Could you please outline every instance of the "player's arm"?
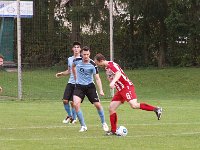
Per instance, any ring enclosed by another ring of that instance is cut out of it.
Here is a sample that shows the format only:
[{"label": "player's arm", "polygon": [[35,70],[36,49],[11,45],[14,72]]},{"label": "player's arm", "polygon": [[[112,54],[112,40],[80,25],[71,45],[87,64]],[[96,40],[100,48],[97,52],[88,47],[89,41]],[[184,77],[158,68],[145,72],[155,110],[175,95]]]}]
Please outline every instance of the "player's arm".
[{"label": "player's arm", "polygon": [[95,74],[94,76],[99,90],[99,94],[103,96],[104,96],[103,87],[102,89],[102,84],[99,74]]},{"label": "player's arm", "polygon": [[116,82],[117,81],[118,81],[121,76],[122,75],[120,71],[117,71],[117,73],[116,71],[112,81],[110,83],[110,88],[114,89],[112,88],[116,87],[114,86]]},{"label": "player's arm", "polygon": [[68,66],[68,69],[65,71],[57,73],[56,76],[58,78],[62,76],[66,76],[70,74],[70,70]]},{"label": "player's arm", "polygon": [[76,66],[73,62],[72,67],[72,72],[75,80],[75,82],[77,78],[76,73]]},{"label": "player's arm", "polygon": [[0,92],[4,91],[3,90],[1,86],[0,88]]}]

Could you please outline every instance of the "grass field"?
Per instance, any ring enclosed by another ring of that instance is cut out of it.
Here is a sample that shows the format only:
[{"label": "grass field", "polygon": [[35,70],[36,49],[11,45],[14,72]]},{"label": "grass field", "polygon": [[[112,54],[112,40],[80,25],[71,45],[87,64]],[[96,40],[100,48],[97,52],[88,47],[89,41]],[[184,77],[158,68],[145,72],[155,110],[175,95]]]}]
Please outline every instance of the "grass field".
[{"label": "grass field", "polygon": [[[125,71],[134,82],[137,92],[139,101],[141,101],[156,105],[162,106],[164,110],[162,118],[158,121],[154,113],[140,110],[131,110],[127,103],[121,106],[118,111],[118,115],[119,119],[118,124],[123,125],[128,129],[128,135],[125,137],[107,137],[101,127],[99,118],[95,109],[86,99],[81,107],[83,111],[86,123],[88,127],[88,131],[84,133],[78,133],[80,126],[78,123],[74,125],[70,124],[66,125],[61,123],[65,116],[65,114],[61,101],[64,88],[66,83],[66,79],[55,79],[54,75],[56,71],[51,70],[45,71],[25,71],[23,77],[24,80],[23,85],[24,99],[21,101],[5,98],[5,96],[12,97],[16,97],[17,90],[16,73],[0,72],[1,79],[0,80],[4,89],[3,95],[0,101],[0,150],[49,150],[80,149],[85,150],[90,149],[103,150],[101,149],[114,150],[130,150],[134,149],[141,150],[153,150],[157,149],[176,150],[182,150],[189,149],[195,150],[200,149],[200,97],[200,68],[176,68],[158,70],[156,69]],[[102,102],[105,112],[107,121],[109,124],[109,118],[108,111],[109,101],[108,97],[102,98]],[[106,95],[109,94],[109,89],[102,73],[101,75]]]}]

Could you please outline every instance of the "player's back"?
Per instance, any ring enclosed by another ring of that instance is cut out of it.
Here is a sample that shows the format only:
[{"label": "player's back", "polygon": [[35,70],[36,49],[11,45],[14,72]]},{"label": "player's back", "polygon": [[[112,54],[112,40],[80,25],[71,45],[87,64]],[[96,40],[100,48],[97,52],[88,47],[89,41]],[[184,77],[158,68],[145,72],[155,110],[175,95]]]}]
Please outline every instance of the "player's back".
[{"label": "player's back", "polygon": [[120,71],[121,75],[121,76],[117,82],[116,80],[115,86],[118,91],[122,90],[125,86],[133,85],[133,84],[129,79],[120,66],[116,63],[112,61],[109,61],[107,68],[106,66],[106,72],[107,76],[111,82],[113,78],[114,77],[116,72],[119,71]]},{"label": "player's back", "polygon": [[[70,71],[70,76],[68,82],[68,83],[75,84],[75,81],[74,76],[72,72],[72,66],[74,59],[77,59],[73,56],[69,57],[68,57],[67,61],[68,67]],[[76,58],[80,58],[82,57],[78,57]]]}]

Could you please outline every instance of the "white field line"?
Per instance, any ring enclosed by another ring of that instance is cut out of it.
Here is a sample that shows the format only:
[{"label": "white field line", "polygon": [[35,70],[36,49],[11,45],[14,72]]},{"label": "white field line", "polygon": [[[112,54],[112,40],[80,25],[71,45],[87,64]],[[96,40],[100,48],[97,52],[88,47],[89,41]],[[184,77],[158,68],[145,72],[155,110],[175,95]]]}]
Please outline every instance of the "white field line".
[{"label": "white field line", "polygon": [[184,136],[199,135],[200,133],[200,132],[184,132],[180,133],[173,133],[169,134],[171,133],[163,134],[153,134],[139,135],[135,135],[123,137],[117,136],[108,136],[104,135],[100,136],[81,136],[81,134],[80,132],[80,136],[72,137],[73,136],[65,137],[60,137],[54,138],[56,137],[48,138],[0,138],[0,141],[45,141],[54,140],[52,141],[57,140],[61,140],[76,139],[81,137],[83,139],[98,139],[115,138],[134,138],[151,137],[165,137],[170,136],[168,137],[173,136],[182,136],[186,137]]},{"label": "white field line", "polygon": [[[81,126],[78,124],[74,125],[68,124],[64,125],[56,126],[30,126],[20,127],[0,128],[0,130],[20,130],[24,129],[22,130],[27,129],[48,129],[63,128],[76,128]],[[171,125],[200,125],[200,122],[194,122],[192,123],[162,123],[146,124],[122,124],[125,126],[156,126]],[[101,125],[98,125],[90,124],[90,125],[87,126],[90,127],[97,127]]]}]

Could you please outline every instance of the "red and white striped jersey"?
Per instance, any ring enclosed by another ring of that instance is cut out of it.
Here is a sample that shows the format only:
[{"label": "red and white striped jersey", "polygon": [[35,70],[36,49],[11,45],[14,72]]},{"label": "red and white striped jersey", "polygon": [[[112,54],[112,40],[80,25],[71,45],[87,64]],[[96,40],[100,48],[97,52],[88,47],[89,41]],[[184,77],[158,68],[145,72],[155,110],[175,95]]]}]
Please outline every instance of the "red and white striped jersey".
[{"label": "red and white striped jersey", "polygon": [[128,78],[121,68],[118,64],[112,61],[110,61],[109,60],[108,65],[105,69],[106,69],[106,73],[107,77],[110,82],[113,80],[113,76],[114,77],[116,72],[119,71],[120,71],[122,75],[121,76],[117,82],[116,80],[115,86],[118,91],[120,91],[126,86],[134,85],[133,84]]}]

